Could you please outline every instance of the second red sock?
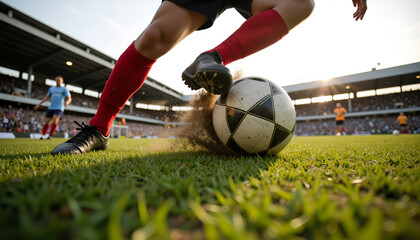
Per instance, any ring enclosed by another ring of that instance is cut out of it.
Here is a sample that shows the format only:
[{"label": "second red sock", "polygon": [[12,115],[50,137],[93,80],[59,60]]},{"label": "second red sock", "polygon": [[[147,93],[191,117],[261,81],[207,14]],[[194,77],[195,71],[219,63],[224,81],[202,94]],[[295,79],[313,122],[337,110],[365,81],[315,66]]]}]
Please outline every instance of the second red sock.
[{"label": "second red sock", "polygon": [[217,50],[220,54],[223,60],[223,64],[226,65],[234,61],[238,60],[263,49],[273,44],[278,41],[288,33],[288,29],[286,24],[278,12],[273,9],[270,9],[253,16],[245,21],[232,35],[219,45],[210,51],[211,52]]},{"label": "second red sock", "polygon": [[55,132],[56,128],[57,128],[58,124],[53,124],[52,123],[50,132],[49,136],[52,137]]},{"label": "second red sock", "polygon": [[45,135],[47,133],[49,126],[49,124],[45,124],[43,127],[42,131],[42,135]]}]

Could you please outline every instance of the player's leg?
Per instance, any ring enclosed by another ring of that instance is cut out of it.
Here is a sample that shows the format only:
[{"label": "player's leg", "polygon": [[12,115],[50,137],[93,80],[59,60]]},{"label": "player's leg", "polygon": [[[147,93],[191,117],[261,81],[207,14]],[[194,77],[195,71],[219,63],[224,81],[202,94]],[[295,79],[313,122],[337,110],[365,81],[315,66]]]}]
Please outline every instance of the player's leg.
[{"label": "player's leg", "polygon": [[178,5],[169,1],[164,1],[162,3],[148,27],[141,33],[139,37],[135,40],[134,45],[138,52],[151,59],[157,59],[165,54],[186,37],[203,25],[207,21],[207,17],[199,13]]},{"label": "player's leg", "polygon": [[79,125],[81,132],[70,140],[56,147],[51,154],[65,153],[74,154],[99,149],[106,149],[108,145],[108,134],[114,119],[124,106],[126,102],[142,85],[156,59],[163,55],[171,49],[179,42],[206,22],[208,18],[203,15],[165,0],[159,8],[150,24],[133,43],[126,50],[119,58],[106,84],[101,96],[99,106],[96,114],[93,119],[89,122],[90,126],[83,124]]},{"label": "player's leg", "polygon": [[[219,45],[207,52],[214,54],[214,62],[217,63],[218,56],[221,58],[220,65],[226,65],[232,62],[250,55],[271,45],[283,38],[287,33],[310,15],[314,8],[314,4],[313,0],[251,0],[251,5],[252,17],[248,18],[235,32]],[[213,69],[217,69],[214,65],[208,69],[204,67],[200,68],[200,63],[202,60],[203,53],[184,71],[183,76],[184,80],[187,79],[186,84],[193,89],[198,89],[198,87],[203,87],[214,93],[215,91],[206,85],[205,81],[211,81],[212,73]],[[220,84],[228,85],[229,80],[220,79]],[[223,91],[226,92],[230,89],[224,88]],[[216,77],[220,72],[215,72]]]},{"label": "player's leg", "polygon": [[407,133],[405,134],[409,134],[408,127],[405,125],[401,127],[402,129],[401,133],[402,132],[403,134]]},{"label": "player's leg", "polygon": [[50,125],[52,118],[49,117],[45,119],[44,125],[42,131],[42,135],[45,135],[47,132],[50,126]]},{"label": "player's leg", "polygon": [[342,135],[346,134],[345,133],[344,128],[344,121],[342,120],[336,120],[336,123],[335,134],[339,136]]},{"label": "player's leg", "polygon": [[232,35],[219,45],[213,49],[218,51],[222,55],[224,66],[232,62],[250,55],[275,43],[285,36],[288,32],[309,16],[314,8],[314,4],[313,0],[253,0],[251,3],[251,9],[253,16],[245,21]]},{"label": "player's leg", "polygon": [[46,139],[51,139],[56,130],[57,127],[60,119],[60,115],[56,114],[54,114],[51,120],[51,127],[49,137]]},{"label": "player's leg", "polygon": [[255,15],[259,14],[271,9],[275,10],[282,18],[286,25],[289,31],[295,27],[308,17],[309,17],[313,10],[315,5],[313,0],[253,0],[251,6],[251,10],[254,16]]},{"label": "player's leg", "polygon": [[100,104],[96,115],[89,123],[99,129],[104,135],[108,134],[111,125],[115,117],[124,106],[126,102],[131,96],[135,92],[140,88],[146,78],[148,73],[156,59],[163,55],[175,46],[176,44],[201,26],[208,18],[198,13],[179,6],[169,1],[165,1],[161,5],[151,23],[127,50],[122,54],[112,72],[101,95]]},{"label": "player's leg", "polygon": [[45,117],[45,120],[44,125],[42,129],[42,135],[40,139],[41,140],[45,139],[45,136],[48,131],[49,128],[51,123],[52,117],[53,115],[51,110],[47,110]]}]

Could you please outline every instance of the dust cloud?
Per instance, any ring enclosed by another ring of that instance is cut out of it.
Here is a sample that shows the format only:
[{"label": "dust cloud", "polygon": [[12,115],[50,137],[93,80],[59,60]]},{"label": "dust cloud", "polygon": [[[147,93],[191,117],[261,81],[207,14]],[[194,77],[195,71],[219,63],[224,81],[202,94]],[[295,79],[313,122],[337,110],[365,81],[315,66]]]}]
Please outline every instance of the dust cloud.
[{"label": "dust cloud", "polygon": [[[218,138],[213,127],[212,118],[212,113],[214,105],[220,95],[215,95],[204,90],[200,90],[195,96],[193,100],[190,101],[188,105],[194,109],[193,111],[182,112],[178,114],[178,121],[184,124],[177,127],[177,132],[178,140],[176,144],[180,145],[186,148],[200,149],[204,149],[217,154],[233,154]],[[236,80],[242,76],[242,71],[238,70],[233,73],[233,79]]]}]

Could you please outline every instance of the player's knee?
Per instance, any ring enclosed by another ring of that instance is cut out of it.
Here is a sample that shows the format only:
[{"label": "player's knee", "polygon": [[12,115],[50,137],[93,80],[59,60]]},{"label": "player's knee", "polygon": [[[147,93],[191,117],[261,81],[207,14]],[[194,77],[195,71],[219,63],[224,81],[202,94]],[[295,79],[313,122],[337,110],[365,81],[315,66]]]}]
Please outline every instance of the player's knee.
[{"label": "player's knee", "polygon": [[142,50],[152,51],[158,47],[162,42],[162,33],[159,28],[155,27],[156,26],[151,25],[142,33],[138,40],[138,44],[137,44],[136,48],[141,51]]},{"label": "player's knee", "polygon": [[308,17],[310,16],[314,8],[314,0],[288,0],[284,1],[278,1],[278,4],[273,8],[278,11],[285,21],[288,26],[289,30],[290,30],[296,26]]}]

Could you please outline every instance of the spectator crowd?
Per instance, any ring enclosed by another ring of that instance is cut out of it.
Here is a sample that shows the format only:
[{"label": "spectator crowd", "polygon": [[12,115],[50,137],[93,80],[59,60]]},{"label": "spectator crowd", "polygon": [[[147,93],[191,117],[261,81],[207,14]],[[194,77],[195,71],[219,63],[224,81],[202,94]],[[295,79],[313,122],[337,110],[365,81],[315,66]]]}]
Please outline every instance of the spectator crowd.
[{"label": "spectator crowd", "polygon": [[[45,112],[43,111],[34,111],[30,105],[20,106],[10,102],[2,101],[0,108],[0,131],[7,132],[39,133],[41,130]],[[360,112],[367,111],[414,107],[420,106],[420,90],[414,91],[360,98],[351,99],[351,106],[352,112]],[[398,122],[396,121],[397,115],[387,114],[389,115],[377,115],[365,117],[358,117],[346,118],[345,124],[346,134],[375,134],[390,133],[394,130],[399,128]],[[131,137],[165,137],[177,135],[174,129],[160,125],[126,121],[124,124],[129,126]],[[334,119],[322,120],[298,121],[296,127],[295,135],[334,135],[335,121]],[[295,105],[297,117],[310,116],[322,116],[333,114],[334,107],[337,102],[341,103],[349,111],[348,99],[347,100],[335,101],[302,105]],[[26,81],[0,74],[0,92],[17,96],[25,96],[26,90]],[[65,112],[64,116],[60,122],[56,131],[59,133],[67,133],[71,136],[77,133],[76,126],[73,121],[83,122],[87,123],[91,117],[73,113]],[[177,113],[170,111],[160,111],[146,110],[134,108],[132,115],[152,119],[162,120],[171,122],[176,120]],[[82,94],[71,92],[73,101],[71,105],[95,109],[98,107],[99,99]],[[420,112],[408,113],[408,126],[411,133],[420,133]],[[42,99],[50,87],[33,81],[31,98]],[[120,112],[124,114],[129,114],[129,107],[127,106]]]},{"label": "spectator crowd", "polygon": [[[398,114],[393,114],[391,115],[378,115],[366,117],[358,117],[346,118],[344,126],[347,134],[352,135],[375,134],[390,134],[394,130],[400,130],[400,126],[397,120]],[[299,121],[296,126],[295,135],[301,136],[320,135],[335,135],[335,119],[327,119],[324,120]],[[411,133],[420,133],[420,112],[414,113],[407,113],[408,121],[408,127]]]},{"label": "spectator crowd", "polygon": [[[414,91],[406,92],[382,95],[373,96],[369,97],[357,98],[351,99],[351,112],[358,112],[380,110],[385,110],[398,108],[419,107],[420,105],[420,90],[416,90]],[[334,101],[319,103],[315,103],[300,105],[295,105],[296,113],[297,117],[320,115],[325,115],[332,114],[335,107],[336,103],[340,103],[349,112],[350,108],[348,100],[340,100],[338,101]]]},{"label": "spectator crowd", "polygon": [[[41,133],[41,131],[43,126],[45,111],[35,111],[29,108],[15,107],[11,105],[6,106],[2,105],[0,107],[0,121],[1,119],[0,132]],[[125,125],[128,125],[130,130],[130,137],[167,137],[172,136],[174,131],[168,132],[166,127],[162,125],[133,122],[126,122]],[[78,127],[73,121],[83,122],[87,124],[91,118],[91,116],[87,116],[72,114],[66,112],[56,128],[56,133],[66,133],[71,137],[79,132],[75,129]]]}]

